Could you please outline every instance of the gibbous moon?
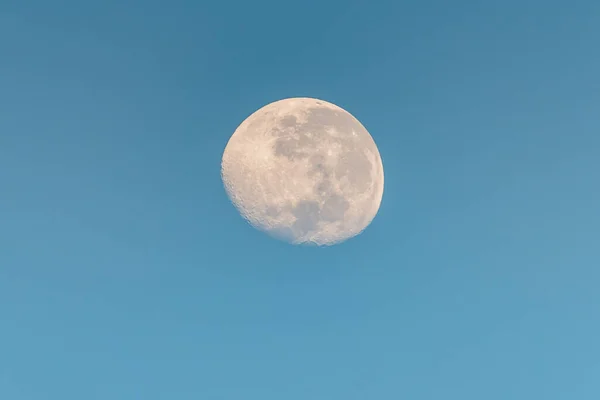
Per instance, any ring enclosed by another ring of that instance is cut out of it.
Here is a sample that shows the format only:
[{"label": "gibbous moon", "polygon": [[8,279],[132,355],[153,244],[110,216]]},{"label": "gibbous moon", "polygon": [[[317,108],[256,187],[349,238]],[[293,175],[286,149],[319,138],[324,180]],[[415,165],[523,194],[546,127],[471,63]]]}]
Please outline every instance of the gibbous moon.
[{"label": "gibbous moon", "polygon": [[295,244],[333,245],[357,235],[369,225],[377,213],[383,196],[384,176],[382,161],[376,144],[364,126],[348,112],[332,103],[312,98],[290,98],[268,104],[252,114],[235,130],[224,151],[221,168],[221,175],[227,194],[241,215],[254,227],[276,238]]}]

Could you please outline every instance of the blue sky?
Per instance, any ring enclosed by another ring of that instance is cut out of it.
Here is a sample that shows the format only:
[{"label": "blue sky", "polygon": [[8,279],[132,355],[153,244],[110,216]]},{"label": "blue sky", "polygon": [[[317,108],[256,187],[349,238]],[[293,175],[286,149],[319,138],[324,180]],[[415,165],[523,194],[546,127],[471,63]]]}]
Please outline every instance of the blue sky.
[{"label": "blue sky", "polygon": [[[314,0],[301,2],[83,1],[4,1],[0,7],[0,398],[14,400],[304,399],[593,400],[600,398],[600,187],[600,52],[600,4],[596,1],[440,1],[373,2]],[[219,177],[220,158],[229,136],[246,116],[268,102],[292,96],[318,97],[343,106],[363,122],[379,146],[387,176],[380,214],[362,235],[331,248],[298,248],[271,239],[247,225],[228,201]]]}]

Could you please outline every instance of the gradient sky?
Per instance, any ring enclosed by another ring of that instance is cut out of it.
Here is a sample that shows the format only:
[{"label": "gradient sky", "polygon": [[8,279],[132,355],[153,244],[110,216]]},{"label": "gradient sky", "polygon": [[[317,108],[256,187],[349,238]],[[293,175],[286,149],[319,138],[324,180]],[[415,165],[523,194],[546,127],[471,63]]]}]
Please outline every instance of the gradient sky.
[{"label": "gradient sky", "polygon": [[[362,400],[366,399],[455,400],[598,400],[600,396],[600,1],[441,1],[376,2],[309,0],[301,2],[261,1],[3,1],[0,11],[0,398],[10,400],[193,400]],[[227,199],[219,174],[221,154],[230,136],[243,119],[265,103],[292,96],[320,97],[348,109],[367,127],[379,146],[387,178],[381,211],[365,233],[341,245],[327,248],[298,248],[271,239],[246,224]]]}]

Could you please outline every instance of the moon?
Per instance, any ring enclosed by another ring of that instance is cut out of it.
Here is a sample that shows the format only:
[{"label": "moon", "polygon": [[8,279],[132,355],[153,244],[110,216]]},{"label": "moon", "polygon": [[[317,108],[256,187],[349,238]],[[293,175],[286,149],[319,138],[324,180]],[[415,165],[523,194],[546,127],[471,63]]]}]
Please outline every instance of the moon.
[{"label": "moon", "polygon": [[228,196],[241,215],[253,226],[275,238],[297,245],[334,245],[360,234],[372,221],[378,212],[383,195],[384,181],[383,165],[377,146],[366,128],[351,114],[337,105],[315,98],[290,98],[273,102],[259,109],[242,122],[232,135],[224,150],[221,167],[221,177]]}]

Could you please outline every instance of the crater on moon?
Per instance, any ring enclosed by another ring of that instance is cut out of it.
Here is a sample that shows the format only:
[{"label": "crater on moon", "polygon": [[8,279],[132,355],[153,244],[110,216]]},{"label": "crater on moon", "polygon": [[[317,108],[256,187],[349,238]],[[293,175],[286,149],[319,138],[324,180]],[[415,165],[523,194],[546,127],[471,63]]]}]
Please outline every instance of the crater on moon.
[{"label": "crater on moon", "polygon": [[358,234],[367,227],[377,213],[383,194],[383,167],[378,150],[371,136],[361,123],[349,113],[336,105],[320,100],[305,98],[293,98],[274,102],[255,112],[240,125],[227,144],[222,160],[222,177],[227,193],[238,210],[253,226],[274,236],[292,243],[326,245],[340,242]]}]

